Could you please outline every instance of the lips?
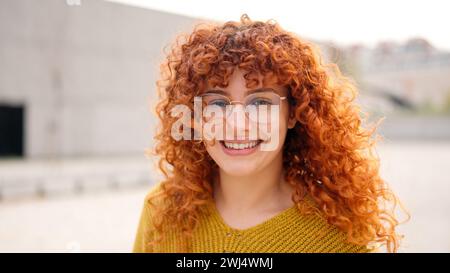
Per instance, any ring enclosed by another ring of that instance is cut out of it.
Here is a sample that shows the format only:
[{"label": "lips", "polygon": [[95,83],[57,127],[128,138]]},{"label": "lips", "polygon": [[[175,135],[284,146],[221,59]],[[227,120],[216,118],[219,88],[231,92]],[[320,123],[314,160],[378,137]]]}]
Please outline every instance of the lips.
[{"label": "lips", "polygon": [[231,156],[240,155],[248,155],[254,152],[258,149],[259,145],[262,141],[260,140],[256,140],[258,141],[220,141],[223,151],[228,155],[233,155]]},{"label": "lips", "polygon": [[227,149],[232,149],[239,150],[252,148],[258,145],[259,143],[259,141],[241,142],[232,142],[224,141],[223,144]]}]

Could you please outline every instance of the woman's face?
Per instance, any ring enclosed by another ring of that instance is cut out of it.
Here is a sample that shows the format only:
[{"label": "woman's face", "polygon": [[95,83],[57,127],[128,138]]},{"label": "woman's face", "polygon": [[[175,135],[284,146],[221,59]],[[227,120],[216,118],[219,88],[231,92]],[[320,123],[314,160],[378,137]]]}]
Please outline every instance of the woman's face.
[{"label": "woman's face", "polygon": [[[232,176],[246,176],[254,174],[265,169],[277,160],[282,160],[282,149],[288,128],[293,128],[295,124],[295,119],[290,117],[290,113],[289,104],[287,99],[288,91],[286,87],[274,85],[266,86],[262,86],[262,81],[260,81],[260,86],[250,89],[246,87],[243,72],[239,69],[235,69],[226,88],[215,87],[211,88],[207,88],[205,93],[213,95],[211,96],[207,95],[205,98],[209,99],[211,104],[219,105],[224,100],[218,100],[215,93],[220,93],[235,102],[251,102],[255,105],[266,105],[268,108],[273,109],[263,98],[275,98],[275,102],[279,97],[279,110],[278,114],[274,110],[267,111],[274,115],[270,122],[264,122],[264,126],[254,118],[250,118],[244,114],[243,107],[234,107],[232,111],[242,111],[240,116],[241,122],[237,121],[239,114],[229,116],[222,121],[233,134],[224,134],[223,140],[217,141],[205,141],[206,150],[222,171]],[[259,126],[265,128],[264,132],[270,132],[270,134],[262,133],[255,134],[250,129],[250,124]],[[269,89],[262,92],[252,93],[252,91],[263,88],[262,87]],[[275,127],[274,121],[279,124]],[[248,97],[250,94],[255,94],[252,96]]]}]

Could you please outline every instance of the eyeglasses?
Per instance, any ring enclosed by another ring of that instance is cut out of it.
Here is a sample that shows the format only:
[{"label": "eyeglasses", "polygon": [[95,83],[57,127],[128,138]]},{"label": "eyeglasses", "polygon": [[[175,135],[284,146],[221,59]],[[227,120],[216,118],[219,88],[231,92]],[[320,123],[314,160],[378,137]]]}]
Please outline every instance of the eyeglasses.
[{"label": "eyeglasses", "polygon": [[[254,93],[249,95],[244,98],[243,102],[239,101],[233,101],[229,98],[227,96],[215,93],[207,93],[200,95],[207,110],[209,106],[209,108],[214,108],[222,111],[226,115],[222,115],[221,119],[227,118],[231,115],[232,111],[237,104],[241,104],[244,108],[247,116],[251,121],[261,123],[265,123],[270,121],[267,115],[273,106],[281,107],[281,102],[287,98],[286,96],[281,96],[274,92],[270,91],[266,91]],[[210,109],[212,111],[214,110]]]}]

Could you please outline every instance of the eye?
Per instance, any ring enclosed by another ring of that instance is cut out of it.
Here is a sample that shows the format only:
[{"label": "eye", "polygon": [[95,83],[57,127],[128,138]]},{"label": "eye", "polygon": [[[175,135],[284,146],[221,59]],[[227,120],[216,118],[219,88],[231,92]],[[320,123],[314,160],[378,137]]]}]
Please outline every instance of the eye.
[{"label": "eye", "polygon": [[216,100],[211,100],[213,101],[208,102],[208,105],[213,105],[225,108],[228,104],[228,101],[227,101],[223,99],[214,99]]},{"label": "eye", "polygon": [[263,105],[272,105],[272,101],[270,99],[264,98],[256,98],[250,101],[250,105],[258,106]]}]

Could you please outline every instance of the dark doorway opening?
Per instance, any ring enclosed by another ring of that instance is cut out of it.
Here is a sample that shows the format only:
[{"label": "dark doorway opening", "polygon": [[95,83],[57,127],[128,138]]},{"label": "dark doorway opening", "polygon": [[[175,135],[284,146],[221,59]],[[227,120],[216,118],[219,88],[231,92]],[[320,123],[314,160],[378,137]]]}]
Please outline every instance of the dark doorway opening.
[{"label": "dark doorway opening", "polygon": [[0,104],[0,157],[14,156],[18,156],[20,157],[24,156],[24,106],[16,106],[4,105]]}]

